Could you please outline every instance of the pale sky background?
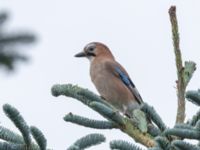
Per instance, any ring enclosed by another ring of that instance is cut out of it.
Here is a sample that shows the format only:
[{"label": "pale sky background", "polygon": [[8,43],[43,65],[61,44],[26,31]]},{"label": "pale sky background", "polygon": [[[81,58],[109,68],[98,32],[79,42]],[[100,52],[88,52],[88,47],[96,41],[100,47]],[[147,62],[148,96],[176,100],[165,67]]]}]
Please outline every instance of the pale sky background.
[{"label": "pale sky background", "polygon": [[[90,148],[90,150],[105,150],[109,149],[108,142],[114,139],[121,139],[133,142],[131,138],[117,130],[98,130],[87,128],[69,123],[63,122],[63,116],[70,112],[91,118],[98,119],[103,119],[102,117],[81,103],[73,99],[65,97],[52,97],[50,90],[53,84],[59,83],[63,84],[68,83],[76,84],[89,89],[94,92],[97,92],[90,80],[89,75],[89,62],[85,59],[75,59],[73,55],[82,50],[86,44],[93,41],[97,41],[105,43],[112,51],[116,59],[125,67],[141,94],[144,100],[154,107],[160,114],[167,125],[171,127],[174,125],[177,105],[176,98],[175,82],[176,78],[176,70],[171,35],[171,26],[168,14],[168,10],[171,5],[176,5],[181,39],[181,48],[184,60],[194,60],[197,64],[197,69],[187,89],[194,90],[200,88],[200,71],[199,67],[200,61],[200,0],[164,0],[166,1],[154,0],[149,1],[141,0],[103,0],[99,1],[89,0],[34,0],[30,1],[24,0],[0,0],[0,10],[5,10],[11,13],[7,28],[11,31],[27,29],[36,33],[39,41],[34,45],[23,48],[32,60],[27,64],[19,64],[16,72],[11,74],[0,71],[0,107],[5,103],[9,103],[19,110],[29,125],[34,125],[42,130],[47,139],[48,147],[57,150],[64,150],[79,138],[89,133],[103,133],[107,139],[107,143]],[[11,122],[0,109],[0,120],[1,124],[16,131],[18,131]],[[187,102],[187,118],[191,117],[196,111],[197,107]]]}]

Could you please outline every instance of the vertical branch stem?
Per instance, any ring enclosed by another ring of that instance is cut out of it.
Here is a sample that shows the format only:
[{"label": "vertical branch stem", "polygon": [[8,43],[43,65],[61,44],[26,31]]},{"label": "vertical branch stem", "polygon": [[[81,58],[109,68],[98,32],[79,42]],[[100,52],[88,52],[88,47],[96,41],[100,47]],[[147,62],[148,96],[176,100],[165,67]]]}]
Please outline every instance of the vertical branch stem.
[{"label": "vertical branch stem", "polygon": [[176,119],[176,123],[183,123],[185,118],[185,93],[186,85],[185,85],[183,76],[184,72],[184,68],[182,64],[181,50],[180,49],[179,44],[180,38],[179,40],[178,26],[176,14],[176,8],[175,6],[171,6],[169,10],[169,14],[172,28],[173,46],[174,46],[175,58],[176,62],[177,74],[178,79],[176,83],[177,83],[177,91],[178,105]]}]

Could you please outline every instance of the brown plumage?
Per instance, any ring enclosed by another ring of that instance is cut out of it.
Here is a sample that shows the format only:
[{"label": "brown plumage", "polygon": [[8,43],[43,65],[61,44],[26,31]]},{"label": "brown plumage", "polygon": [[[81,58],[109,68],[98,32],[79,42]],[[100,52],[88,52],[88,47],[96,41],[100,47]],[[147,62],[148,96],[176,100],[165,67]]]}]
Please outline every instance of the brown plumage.
[{"label": "brown plumage", "polygon": [[74,56],[79,57],[87,57],[90,61],[90,73],[91,79],[95,86],[98,91],[103,98],[122,112],[127,115],[132,116],[132,111],[137,108],[138,108],[141,103],[142,103],[142,99],[136,88],[125,69],[117,62],[108,47],[101,43],[97,42],[92,42],[85,46],[84,51]]}]

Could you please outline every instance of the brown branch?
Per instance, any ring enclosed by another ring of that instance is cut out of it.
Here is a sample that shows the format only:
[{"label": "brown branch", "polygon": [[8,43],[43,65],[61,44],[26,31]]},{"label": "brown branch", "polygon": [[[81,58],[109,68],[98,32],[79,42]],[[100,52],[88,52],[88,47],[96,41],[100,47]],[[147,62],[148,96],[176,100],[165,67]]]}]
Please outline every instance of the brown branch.
[{"label": "brown branch", "polygon": [[149,148],[152,147],[156,146],[156,143],[154,139],[147,133],[143,133],[135,126],[133,124],[131,120],[127,118],[124,118],[124,126],[119,127],[121,130],[122,131],[127,134],[135,140],[135,142],[139,143]]},{"label": "brown branch", "polygon": [[171,6],[169,10],[169,13],[172,29],[173,43],[175,55],[176,62],[177,74],[178,79],[176,83],[177,83],[177,88],[178,106],[176,119],[176,123],[183,123],[185,118],[185,92],[186,86],[184,82],[184,68],[182,64],[181,50],[180,49],[179,44],[180,40],[179,37],[178,26],[176,14],[176,8],[175,6]]}]

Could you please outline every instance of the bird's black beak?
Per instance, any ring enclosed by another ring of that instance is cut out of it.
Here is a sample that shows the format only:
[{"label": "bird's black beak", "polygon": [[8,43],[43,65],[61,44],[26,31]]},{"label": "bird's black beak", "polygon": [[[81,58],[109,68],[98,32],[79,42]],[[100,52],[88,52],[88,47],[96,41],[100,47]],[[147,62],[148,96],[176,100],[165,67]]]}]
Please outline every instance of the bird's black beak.
[{"label": "bird's black beak", "polygon": [[82,52],[78,53],[74,56],[77,57],[86,57],[87,56],[86,53]]}]

